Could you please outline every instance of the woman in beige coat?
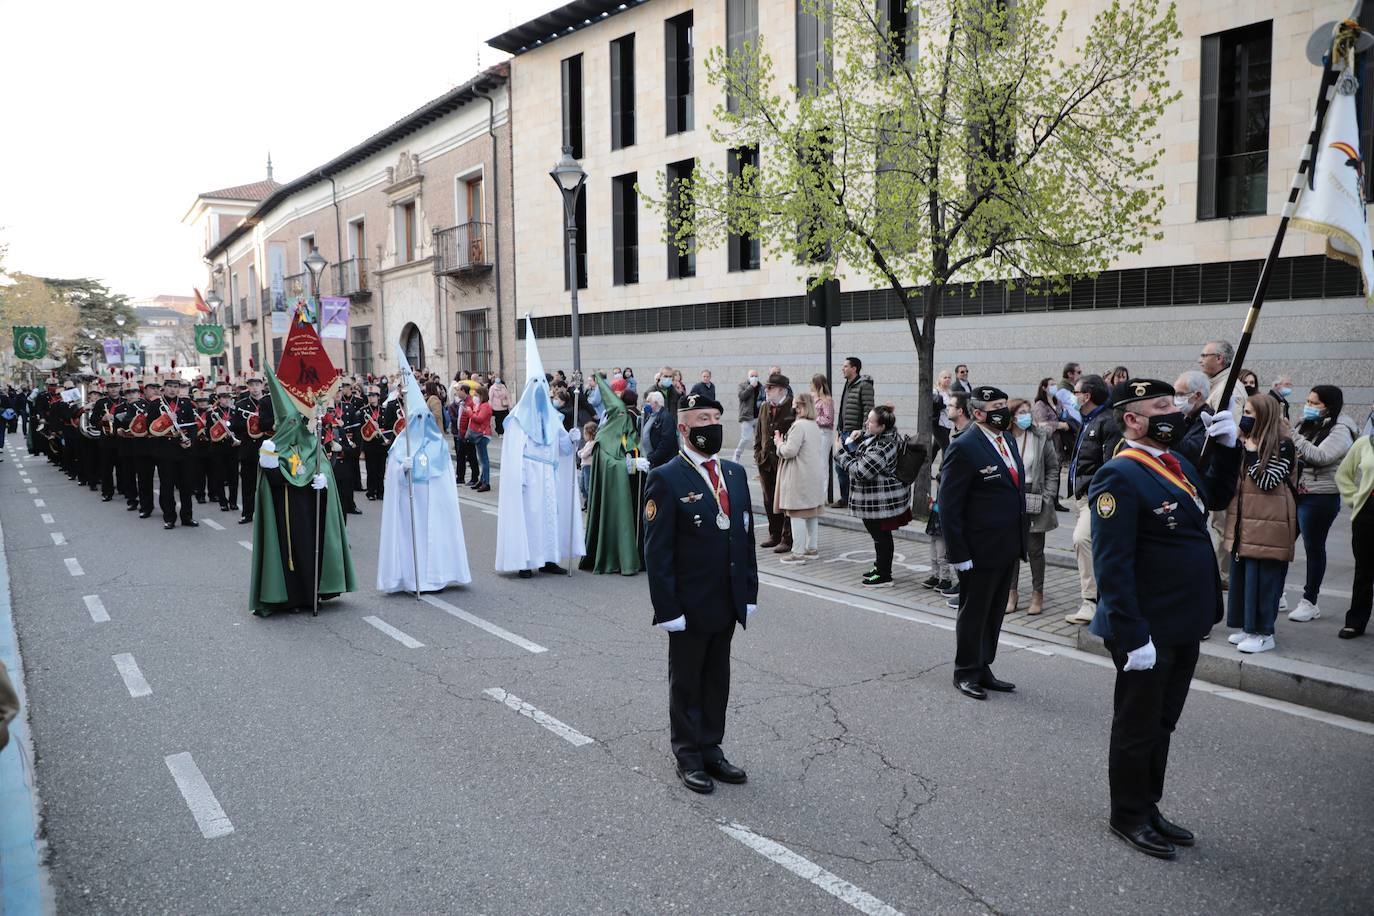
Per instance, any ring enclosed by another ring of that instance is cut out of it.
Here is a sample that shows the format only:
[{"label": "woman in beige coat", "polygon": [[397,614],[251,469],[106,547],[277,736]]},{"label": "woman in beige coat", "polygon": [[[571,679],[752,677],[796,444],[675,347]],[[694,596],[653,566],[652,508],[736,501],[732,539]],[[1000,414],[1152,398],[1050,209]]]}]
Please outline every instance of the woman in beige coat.
[{"label": "woman in beige coat", "polygon": [[784,438],[781,432],[775,432],[774,441],[780,461],[774,503],[791,521],[793,536],[793,551],[780,559],[785,564],[798,565],[818,556],[818,525],[824,502],[828,467],[827,442],[818,424],[815,400],[809,392],[795,394],[793,401],[795,420]]}]

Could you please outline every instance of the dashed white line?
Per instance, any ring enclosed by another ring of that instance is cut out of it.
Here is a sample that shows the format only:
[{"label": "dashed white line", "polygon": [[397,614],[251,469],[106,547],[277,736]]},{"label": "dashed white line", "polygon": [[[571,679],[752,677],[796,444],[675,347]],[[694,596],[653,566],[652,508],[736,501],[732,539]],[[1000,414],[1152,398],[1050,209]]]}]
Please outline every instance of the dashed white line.
[{"label": "dashed white line", "polygon": [[375,628],[399,642],[408,648],[422,648],[424,644],[375,616],[366,616],[362,619]]},{"label": "dashed white line", "polygon": [[901,912],[868,893],[785,847],[738,824],[720,825],[722,831],[767,858],[808,881],[867,916],[902,916]]},{"label": "dashed white line", "polygon": [[40,491],[35,487],[28,487],[26,491],[30,494],[36,494]]},{"label": "dashed white line", "polygon": [[131,654],[123,653],[111,656],[132,698],[136,698],[151,695],[152,690]]},{"label": "dashed white line", "polygon": [[207,840],[227,835],[234,831],[234,827],[214,795],[203,775],[188,752],[166,756],[165,761],[202,834]]},{"label": "dashed white line", "polygon": [[110,619],[102,600],[98,595],[85,595],[83,600],[93,621],[97,623],[108,622]]},{"label": "dashed white line", "polygon": [[529,652],[536,654],[546,652],[547,648],[524,638],[484,619],[463,610],[439,598],[429,595],[420,595],[421,600],[455,617],[480,628]]},{"label": "dashed white line", "polygon": [[533,720],[542,726],[575,746],[582,746],[593,743],[593,739],[585,735],[528,703],[498,687],[493,687],[482,691],[485,695],[489,696],[508,707]]},{"label": "dashed white line", "polygon": [[245,549],[251,552],[252,550],[252,543],[249,541],[238,541],[238,544]]},{"label": "dashed white line", "polygon": [[50,536],[53,542],[54,546],[63,546],[67,543],[64,535],[60,532],[51,532]]},{"label": "dashed white line", "polygon": [[54,524],[55,522],[54,517],[50,514],[44,512],[41,516],[42,521],[46,524]]},{"label": "dashed white line", "polygon": [[34,503],[35,507],[42,508],[46,506],[45,500],[41,499],[34,499]]},{"label": "dashed white line", "polygon": [[74,577],[85,575],[84,570],[76,558],[65,558],[64,562],[70,575]]},{"label": "dashed white line", "polygon": [[209,518],[201,518],[201,523],[214,530],[221,531],[225,530],[221,524]]}]

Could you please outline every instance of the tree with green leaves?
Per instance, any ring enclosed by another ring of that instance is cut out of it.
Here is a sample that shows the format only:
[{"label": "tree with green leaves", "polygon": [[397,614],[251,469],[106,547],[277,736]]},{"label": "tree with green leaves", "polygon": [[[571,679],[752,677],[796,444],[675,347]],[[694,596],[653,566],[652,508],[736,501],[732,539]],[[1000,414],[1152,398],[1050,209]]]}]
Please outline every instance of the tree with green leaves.
[{"label": "tree with green leaves", "polygon": [[[1097,14],[1077,47],[1071,42],[1067,11],[1051,16],[1044,0],[910,0],[903,6],[864,0],[806,0],[817,45],[815,70],[794,84],[779,78],[762,36],[731,54],[717,46],[705,58],[706,77],[726,95],[708,126],[713,143],[752,155],[728,155],[724,164],[700,162],[690,178],[671,188],[660,173],[656,195],[645,194],[646,203],[664,216],[667,239],[685,250],[739,236],[756,238],[771,257],[793,261],[812,284],[838,275],[891,289],[901,303],[916,349],[918,391],[932,392],[936,321],[948,297],[967,294],[978,284],[996,284],[1004,291],[1063,287],[1071,277],[1093,273],[1159,235],[1161,115],[1177,100],[1165,73],[1180,36],[1174,7],[1151,0],[1115,0]],[[917,425],[928,442],[931,432],[931,397],[920,397]]]},{"label": "tree with green leaves", "polygon": [[[128,304],[128,296],[114,293],[99,280],[88,278],[67,279],[57,278],[45,278],[44,282],[75,312],[77,324],[75,337],[66,351],[66,371],[77,371],[83,362],[93,366],[95,358],[85,358],[77,351],[79,347],[97,356],[100,354],[104,337],[128,337],[137,326],[135,311]],[[123,319],[123,326],[118,321],[119,317]]]}]

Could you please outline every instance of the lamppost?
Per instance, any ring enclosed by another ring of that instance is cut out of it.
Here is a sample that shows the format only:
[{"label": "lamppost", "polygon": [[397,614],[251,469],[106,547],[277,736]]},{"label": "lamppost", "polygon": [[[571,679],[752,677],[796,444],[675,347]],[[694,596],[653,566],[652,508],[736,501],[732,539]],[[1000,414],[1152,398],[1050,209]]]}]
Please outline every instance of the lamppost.
[{"label": "lamppost", "polygon": [[571,146],[563,146],[561,157],[549,174],[561,192],[565,219],[566,259],[571,295],[571,336],[574,392],[574,428],[577,429],[577,394],[581,391],[580,343],[579,332],[578,291],[576,206],[581,190],[587,179],[586,172],[572,155]]},{"label": "lamppost", "polygon": [[[221,325],[221,339],[222,341],[223,326],[220,310],[223,304],[223,299],[212,285],[210,293],[205,300],[206,304],[212,309],[217,323]],[[216,376],[214,381],[218,383],[216,368],[224,363],[224,357],[222,352],[218,357],[211,356],[212,376]]]},{"label": "lamppost", "polygon": [[312,295],[315,301],[315,310],[314,322],[317,332],[320,328],[321,310],[319,292],[320,279],[328,263],[325,258],[321,255],[316,247],[312,247],[310,253],[304,260],[304,264],[310,275]]}]

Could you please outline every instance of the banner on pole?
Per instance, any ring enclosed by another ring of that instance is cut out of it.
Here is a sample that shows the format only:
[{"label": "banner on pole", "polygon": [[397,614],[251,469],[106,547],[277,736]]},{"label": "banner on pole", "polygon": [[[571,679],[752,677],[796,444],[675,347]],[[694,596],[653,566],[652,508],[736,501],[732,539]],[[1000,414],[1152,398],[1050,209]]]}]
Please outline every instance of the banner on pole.
[{"label": "banner on pole", "polygon": [[37,360],[47,355],[46,326],[14,326],[13,331],[13,344],[15,356],[25,360]]},{"label": "banner on pole", "polygon": [[296,314],[283,347],[276,375],[284,390],[304,412],[313,411],[316,402],[331,397],[340,379],[341,371],[333,365],[306,311],[300,310]]},{"label": "banner on pole", "polygon": [[346,340],[350,316],[350,300],[346,297],[321,297],[321,315],[320,338]]},{"label": "banner on pole", "polygon": [[223,329],[220,325],[209,324],[195,325],[195,341],[197,352],[203,355],[214,357],[222,355],[224,351],[224,340]]},{"label": "banner on pole", "polygon": [[139,365],[142,360],[142,351],[139,345],[137,338],[125,338],[123,341],[123,347],[124,363],[127,365]]},{"label": "banner on pole", "polygon": [[105,360],[108,365],[122,365],[124,361],[124,349],[123,342],[118,338],[106,338],[102,340]]}]

